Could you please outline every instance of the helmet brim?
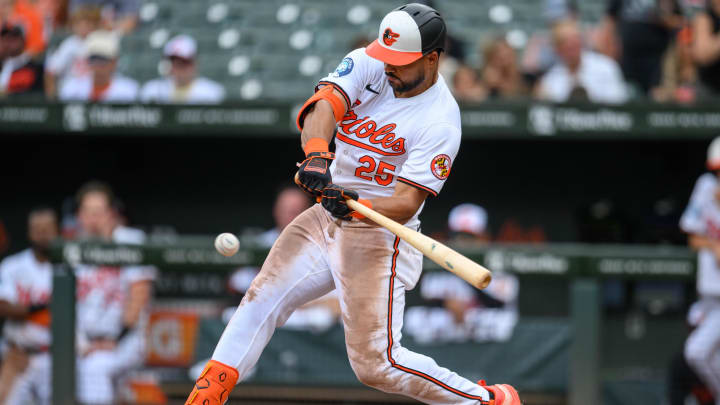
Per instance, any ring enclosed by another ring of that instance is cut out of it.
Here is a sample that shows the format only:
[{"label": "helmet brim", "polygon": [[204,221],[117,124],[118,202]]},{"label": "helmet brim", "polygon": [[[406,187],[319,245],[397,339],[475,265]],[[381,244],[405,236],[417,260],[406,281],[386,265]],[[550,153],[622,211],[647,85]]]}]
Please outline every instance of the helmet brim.
[{"label": "helmet brim", "polygon": [[419,59],[423,56],[422,52],[404,52],[390,49],[380,44],[377,39],[365,48],[366,54],[373,58],[390,65],[399,66],[407,65]]}]

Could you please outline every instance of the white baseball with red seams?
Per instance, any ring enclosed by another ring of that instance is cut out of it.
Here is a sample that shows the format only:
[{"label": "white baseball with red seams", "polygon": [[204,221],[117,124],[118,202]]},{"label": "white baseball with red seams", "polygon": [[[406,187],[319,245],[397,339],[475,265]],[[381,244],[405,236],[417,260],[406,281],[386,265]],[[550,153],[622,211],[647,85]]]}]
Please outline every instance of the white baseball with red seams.
[{"label": "white baseball with red seams", "polygon": [[214,245],[217,251],[224,256],[228,257],[236,254],[239,248],[239,241],[237,237],[231,233],[222,233],[217,236],[215,240]]}]

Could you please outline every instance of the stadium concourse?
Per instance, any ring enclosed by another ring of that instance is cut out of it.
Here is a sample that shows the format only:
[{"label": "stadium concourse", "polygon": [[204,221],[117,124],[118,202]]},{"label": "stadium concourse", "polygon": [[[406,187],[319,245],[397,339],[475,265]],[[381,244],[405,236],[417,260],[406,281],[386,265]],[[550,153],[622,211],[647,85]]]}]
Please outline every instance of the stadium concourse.
[{"label": "stadium concourse", "polygon": [[[292,181],[303,158],[296,114],[322,77],[343,77],[358,68],[347,54],[376,40],[382,17],[404,2],[392,0],[0,0],[0,319],[0,403],[15,404],[174,404],[184,402],[243,297],[254,294],[251,286],[271,246],[292,220],[314,204]],[[449,28],[438,70],[461,108],[462,146],[456,160],[442,153],[426,165],[429,180],[448,177],[440,198],[427,198],[420,230],[495,272],[493,285],[481,292],[426,259],[416,287],[406,292],[402,344],[473,381],[507,382],[518,388],[525,405],[720,404],[716,362],[718,305],[716,197],[720,142],[710,143],[720,132],[720,0],[423,0],[439,10]],[[274,334],[263,354],[231,395],[229,403],[387,404],[415,402],[363,386],[348,362],[339,293],[332,292],[296,310]],[[377,161],[366,155],[343,176],[383,182],[389,166],[379,153]],[[214,237],[228,231],[240,237],[239,252],[226,258],[213,249]]]}]

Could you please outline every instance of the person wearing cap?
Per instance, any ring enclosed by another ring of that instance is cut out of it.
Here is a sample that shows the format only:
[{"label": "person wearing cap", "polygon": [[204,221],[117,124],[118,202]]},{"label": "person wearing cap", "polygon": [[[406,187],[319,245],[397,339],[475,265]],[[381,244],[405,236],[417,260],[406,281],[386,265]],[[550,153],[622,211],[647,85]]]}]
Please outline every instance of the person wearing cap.
[{"label": "person wearing cap", "polygon": [[80,77],[90,75],[90,70],[85,53],[85,42],[88,35],[100,27],[100,9],[92,6],[82,6],[73,11],[70,17],[70,26],[72,34],[63,40],[54,52],[49,53],[46,61],[45,82],[45,90],[47,98],[54,99],[57,95],[58,85],[62,85],[62,81],[69,77]]},{"label": "person wearing cap", "polygon": [[139,90],[139,86],[136,81],[116,73],[116,68],[119,49],[119,39],[115,33],[107,31],[96,31],[87,36],[85,47],[87,62],[90,68],[91,74],[86,76],[76,77],[71,77],[64,81],[59,92],[59,99],[63,101],[78,101],[116,103],[130,103],[136,101]]},{"label": "person wearing cap", "polygon": [[717,360],[720,353],[720,189],[718,180],[720,176],[720,137],[716,137],[711,143],[708,149],[706,164],[709,171],[699,177],[692,192],[688,205],[680,220],[680,227],[688,236],[688,245],[698,252],[697,269],[697,290],[703,313],[697,327],[686,340],[685,355],[687,362],[709,388],[716,400],[716,404],[720,405],[720,364]]},{"label": "person wearing cap", "polygon": [[0,26],[0,97],[22,94],[36,93],[41,94],[43,87],[43,65],[32,59],[31,55],[25,51],[25,30],[23,26],[19,24],[15,24],[5,23]]},{"label": "person wearing cap", "polygon": [[[365,48],[353,50],[342,60],[335,71],[319,81],[315,93],[300,108],[297,119],[301,144],[306,156],[295,175],[296,184],[320,203],[308,208],[283,230],[221,337],[211,358],[185,404],[223,405],[238,380],[242,380],[253,367],[274,332],[298,307],[335,289],[339,298],[350,366],[362,383],[383,391],[407,396],[431,404],[521,405],[517,392],[511,385],[476,383],[438,365],[433,359],[406,349],[400,344],[406,291],[414,287],[422,272],[422,254],[400,238],[351,209],[346,200],[351,199],[413,229],[420,229],[419,214],[427,197],[438,195],[450,173],[461,142],[460,110],[438,69],[439,57],[444,48],[447,30],[442,16],[433,8],[413,2],[395,9],[382,19],[376,40]],[[334,136],[336,153],[328,151]]]},{"label": "person wearing cap", "polygon": [[482,207],[476,204],[468,203],[464,203],[455,207],[450,211],[448,221],[448,226],[450,233],[450,240],[455,242],[462,241],[485,242],[489,240],[489,236],[487,230],[487,211]]},{"label": "person wearing cap", "polygon": [[28,54],[34,57],[40,54],[44,51],[46,46],[45,35],[45,29],[42,17],[37,8],[33,3],[28,0],[0,0],[0,25],[9,24],[16,25],[20,25],[24,27],[25,46],[24,51]]},{"label": "person wearing cap", "polygon": [[170,40],[164,47],[164,56],[170,63],[169,77],[155,79],[148,82],[142,87],[140,94],[140,100],[145,103],[173,103],[196,104],[214,104],[221,103],[225,96],[225,91],[221,84],[204,77],[197,77],[196,72],[197,43],[193,38],[187,35],[178,35]]}]

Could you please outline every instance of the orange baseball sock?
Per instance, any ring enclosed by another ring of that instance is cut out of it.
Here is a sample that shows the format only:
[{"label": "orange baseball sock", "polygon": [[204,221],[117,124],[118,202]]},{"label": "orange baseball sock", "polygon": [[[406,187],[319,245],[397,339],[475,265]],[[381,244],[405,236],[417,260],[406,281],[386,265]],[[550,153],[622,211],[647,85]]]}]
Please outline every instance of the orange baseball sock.
[{"label": "orange baseball sock", "polygon": [[188,405],[221,405],[226,402],[239,377],[237,370],[234,368],[214,360],[210,360],[196,382],[194,388],[185,404]]}]

